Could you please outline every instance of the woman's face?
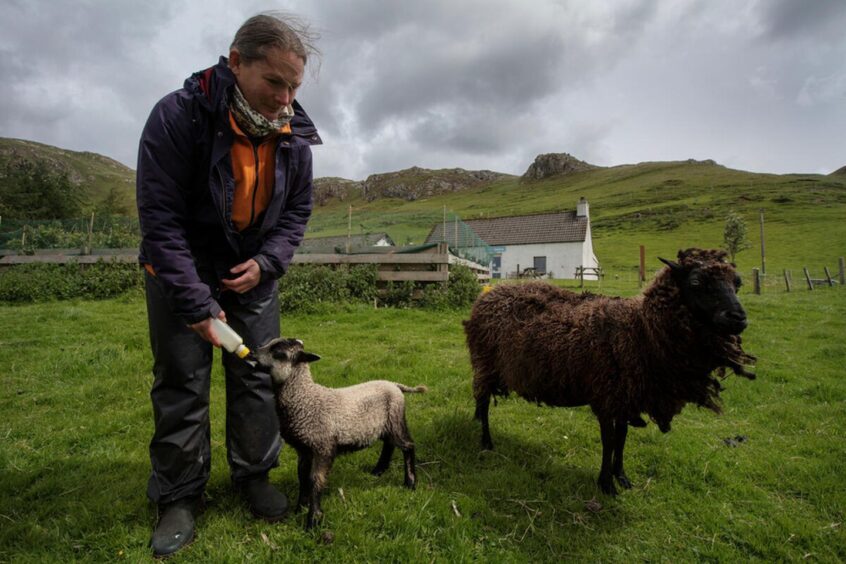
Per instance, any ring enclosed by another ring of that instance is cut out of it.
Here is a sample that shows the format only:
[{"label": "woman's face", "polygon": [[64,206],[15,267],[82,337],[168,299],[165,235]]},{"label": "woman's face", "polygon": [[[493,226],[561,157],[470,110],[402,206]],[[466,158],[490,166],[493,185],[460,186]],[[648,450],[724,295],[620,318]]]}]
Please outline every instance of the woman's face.
[{"label": "woman's face", "polygon": [[304,69],[304,60],[294,53],[275,47],[265,49],[266,57],[246,64],[242,59],[239,52],[234,49],[230,52],[229,65],[245,98],[253,109],[272,121],[277,119],[284,108],[292,103],[303,79]]}]

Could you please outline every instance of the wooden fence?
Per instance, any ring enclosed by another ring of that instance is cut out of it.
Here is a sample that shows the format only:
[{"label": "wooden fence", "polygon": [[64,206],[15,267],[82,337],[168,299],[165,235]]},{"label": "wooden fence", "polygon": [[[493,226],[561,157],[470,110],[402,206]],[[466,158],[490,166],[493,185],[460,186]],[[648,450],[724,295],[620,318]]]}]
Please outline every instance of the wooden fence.
[{"label": "wooden fence", "polygon": [[[480,265],[453,255],[447,251],[444,244],[432,248],[432,252],[411,253],[361,254],[348,255],[342,254],[294,254],[292,264],[315,264],[329,266],[375,264],[378,269],[378,280],[382,282],[409,281],[427,283],[448,281],[450,265],[460,264],[469,267],[476,275],[480,282],[488,281],[490,277],[488,269]],[[8,255],[0,257],[0,269],[23,264],[93,264],[100,260],[127,263],[137,262],[138,253],[137,249],[94,250],[94,254],[71,254],[67,252],[43,252],[32,255]]]}]

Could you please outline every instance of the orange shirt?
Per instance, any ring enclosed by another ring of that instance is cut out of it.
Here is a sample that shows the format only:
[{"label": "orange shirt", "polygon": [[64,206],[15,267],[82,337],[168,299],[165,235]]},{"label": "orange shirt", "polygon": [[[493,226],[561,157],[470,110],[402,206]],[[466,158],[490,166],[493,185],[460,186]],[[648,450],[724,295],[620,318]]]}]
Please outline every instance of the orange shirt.
[{"label": "orange shirt", "polygon": [[248,137],[241,131],[230,111],[229,120],[235,136],[231,149],[232,166],[235,182],[235,189],[232,210],[232,220],[237,230],[242,231],[253,224],[267,207],[272,197],[275,181],[275,153],[278,134],[290,133],[290,125],[286,125],[276,134],[263,138],[258,145],[254,145]]}]

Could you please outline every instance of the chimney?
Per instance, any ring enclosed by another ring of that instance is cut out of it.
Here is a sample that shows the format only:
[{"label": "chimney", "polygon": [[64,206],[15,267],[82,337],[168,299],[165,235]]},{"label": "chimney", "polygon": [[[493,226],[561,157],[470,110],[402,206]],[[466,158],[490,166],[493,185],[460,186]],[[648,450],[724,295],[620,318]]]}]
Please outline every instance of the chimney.
[{"label": "chimney", "polygon": [[584,197],[581,197],[577,205],[576,212],[576,217],[589,217],[589,205],[587,201]]}]

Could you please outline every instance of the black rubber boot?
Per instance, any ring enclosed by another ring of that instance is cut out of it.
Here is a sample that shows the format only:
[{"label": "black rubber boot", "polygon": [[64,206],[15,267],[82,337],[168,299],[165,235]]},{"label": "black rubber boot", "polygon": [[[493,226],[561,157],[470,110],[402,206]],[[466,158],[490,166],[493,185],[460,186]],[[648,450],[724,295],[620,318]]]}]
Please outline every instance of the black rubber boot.
[{"label": "black rubber boot", "polygon": [[286,496],[270,484],[266,474],[236,484],[254,517],[270,522],[275,522],[284,518],[288,511],[288,501]]},{"label": "black rubber boot", "polygon": [[201,504],[200,498],[184,498],[159,506],[159,519],[152,536],[151,543],[154,557],[159,558],[170,556],[194,540],[194,523],[195,515],[199,512]]}]

